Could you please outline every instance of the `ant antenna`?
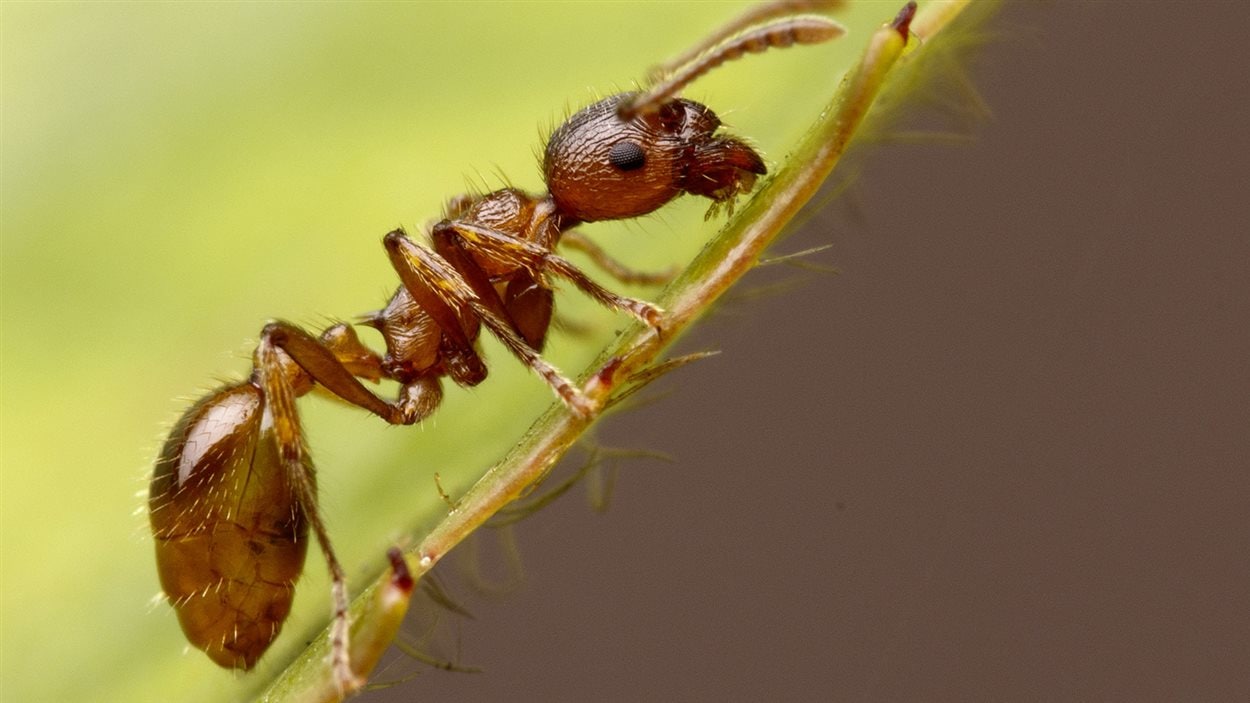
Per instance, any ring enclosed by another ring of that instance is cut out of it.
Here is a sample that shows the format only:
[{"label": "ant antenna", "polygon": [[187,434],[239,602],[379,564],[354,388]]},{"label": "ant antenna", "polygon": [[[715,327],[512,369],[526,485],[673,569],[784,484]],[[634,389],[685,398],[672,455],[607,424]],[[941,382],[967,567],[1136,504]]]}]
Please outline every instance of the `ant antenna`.
[{"label": "ant antenna", "polygon": [[770,48],[783,48],[798,44],[817,44],[842,36],[846,31],[842,25],[825,17],[813,15],[801,15],[771,21],[749,29],[713,46],[671,72],[666,78],[652,81],[653,86],[618,105],[617,114],[622,120],[630,120],[637,116],[653,112],[693,81],[727,61],[739,58],[746,52],[760,53]]},{"label": "ant antenna", "polygon": [[804,14],[826,14],[842,9],[848,0],[773,0],[750,8],[677,56],[651,68],[648,72],[647,77],[649,83],[657,81],[693,60],[708,49],[749,28],[764,24],[768,21],[781,17],[793,17]]}]

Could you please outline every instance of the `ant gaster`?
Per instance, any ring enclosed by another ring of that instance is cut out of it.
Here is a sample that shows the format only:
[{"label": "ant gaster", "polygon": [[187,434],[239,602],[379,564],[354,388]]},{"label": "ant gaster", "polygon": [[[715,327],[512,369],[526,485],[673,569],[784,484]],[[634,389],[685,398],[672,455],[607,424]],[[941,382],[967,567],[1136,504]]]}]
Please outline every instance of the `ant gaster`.
[{"label": "ant gaster", "polygon": [[[348,599],[345,576],[318,510],[315,474],[301,430],[295,399],[318,386],[392,424],[411,425],[429,416],[441,402],[443,376],[462,386],[475,386],[488,375],[476,343],[483,326],[541,378],[572,411],[586,416],[596,412],[577,387],[540,356],[553,314],[552,278],[564,278],[605,306],[630,314],[658,331],[664,312],[653,304],[615,294],[553,251],[561,243],[583,249],[594,261],[623,282],[642,280],[570,229],[584,223],[648,215],[684,192],[709,198],[714,209],[750,191],[766,164],[746,142],[719,133],[721,121],[707,106],[676,96],[683,87],[716,65],[749,51],[824,41],[842,33],[840,25],[822,17],[795,14],[793,1],[766,3],[708,39],[674,67],[660,69],[646,89],[607,97],[573,115],[552,134],[544,150],[543,175],[549,192],[537,195],[510,188],[453,199],[429,233],[432,248],[416,243],[400,228],[387,234],[382,242],[402,284],[385,307],[359,320],[380,332],[387,350],[382,356],[362,344],[351,325],[336,323],[316,337],[289,322],[275,321],[263,327],[248,379],[219,388],[196,402],[176,423],[157,460],[150,488],[149,508],[161,584],[189,641],[224,668],[251,669],[274,640],[287,616],[306,555],[310,526],[329,568],[334,612],[331,637],[333,675],[341,691],[361,684],[348,659]],[[359,380],[398,382],[398,397],[390,402],[368,390]]]}]

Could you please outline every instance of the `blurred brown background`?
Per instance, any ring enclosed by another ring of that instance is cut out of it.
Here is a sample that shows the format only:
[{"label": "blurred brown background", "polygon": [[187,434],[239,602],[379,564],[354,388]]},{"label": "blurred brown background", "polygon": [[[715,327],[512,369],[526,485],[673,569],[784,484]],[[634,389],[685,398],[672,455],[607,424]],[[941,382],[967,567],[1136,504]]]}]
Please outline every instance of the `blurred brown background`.
[{"label": "blurred brown background", "polygon": [[[1247,174],[1246,5],[1210,2],[1200,12],[1161,3],[1009,3],[971,74],[993,113],[969,145],[918,144],[874,148],[853,188],[778,247],[778,254],[831,243],[809,260],[838,267],[839,276],[775,267],[757,273],[681,349],[725,352],[670,376],[661,402],[610,419],[597,434],[603,445],[669,452],[676,462],[625,461],[607,514],[591,513],[579,489],[517,529],[526,583],[505,597],[481,597],[463,577],[446,581],[477,619],[443,618],[442,655],[486,672],[472,675],[430,671],[400,657],[376,679],[417,678],[364,700],[1245,700],[1250,698],[1250,309]],[[779,294],[751,295],[777,282],[798,284]]]}]

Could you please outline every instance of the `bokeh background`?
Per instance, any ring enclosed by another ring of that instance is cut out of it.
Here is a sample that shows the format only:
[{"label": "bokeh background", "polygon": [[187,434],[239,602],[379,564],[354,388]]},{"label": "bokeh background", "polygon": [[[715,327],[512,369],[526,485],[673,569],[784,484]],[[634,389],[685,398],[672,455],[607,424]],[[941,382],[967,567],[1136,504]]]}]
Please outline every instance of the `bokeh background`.
[{"label": "bokeh background", "polygon": [[[772,266],[753,275],[680,349],[724,351],[661,382],[656,402],[609,419],[595,434],[601,445],[667,452],[674,462],[623,461],[605,515],[573,493],[515,529],[524,576],[518,580],[493,534],[481,537],[480,579],[454,559],[439,577],[474,619],[420,607],[404,637],[481,674],[438,672],[397,654],[389,659],[372,700],[1244,699],[1250,692],[1250,375],[1247,114],[1240,4],[1008,3],[968,73],[993,114],[968,141],[933,134],[964,134],[969,101],[950,70],[946,106],[935,100],[855,159],[856,169],[777,253],[833,245],[806,259],[840,273]],[[381,305],[394,283],[378,240],[398,223],[415,230],[467,184],[539,186],[534,154],[544,128],[595,94],[625,87],[650,63],[683,47],[743,4],[224,5],[6,4],[0,8],[2,311],[2,693],[5,700],[244,700],[311,637],[327,606],[324,570],[314,552],[284,635],[255,675],[232,676],[185,648],[172,613],[159,602],[140,491],[164,429],[198,390],[245,371],[256,331],[271,316],[315,326]],[[380,569],[384,547],[421,529],[438,510],[434,471],[454,495],[511,444],[550,397],[494,348],[491,381],[453,394],[426,428],[399,430],[317,398],[303,404],[332,533],[356,583]],[[717,72],[692,91],[777,160],[859,46],[850,42],[754,58]],[[707,234],[698,202],[637,223],[594,230],[621,258],[656,269],[688,258]],[[559,308],[575,331],[552,337],[551,358],[577,370],[621,321],[568,294]],[[859,35],[897,8],[868,1],[846,20]],[[512,584],[506,595],[480,593],[486,580]]]}]

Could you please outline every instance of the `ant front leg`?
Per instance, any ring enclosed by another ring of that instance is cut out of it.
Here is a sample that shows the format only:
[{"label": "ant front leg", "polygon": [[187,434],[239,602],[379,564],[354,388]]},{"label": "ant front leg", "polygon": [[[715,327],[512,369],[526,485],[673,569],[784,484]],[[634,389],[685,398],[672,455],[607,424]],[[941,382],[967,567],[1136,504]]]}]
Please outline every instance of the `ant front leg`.
[{"label": "ant front leg", "polygon": [[469,345],[457,310],[466,310],[476,316],[507,349],[544,380],[567,406],[579,415],[589,416],[595,409],[576,386],[549,363],[520,335],[513,323],[499,313],[503,304],[492,290],[490,296],[480,296],[460,272],[439,254],[411,241],[402,230],[395,230],[384,236],[384,245],[404,287],[443,331],[445,341],[450,339],[454,346]]},{"label": "ant front leg", "polygon": [[547,332],[550,326],[554,303],[554,292],[528,271],[522,270],[510,276],[501,297],[496,285],[474,259],[454,230],[442,227],[441,223],[434,226],[432,237],[435,252],[444,258],[456,269],[482,302],[501,319],[509,323],[526,344],[540,353],[545,345]]},{"label": "ant front leg", "polygon": [[616,294],[595,282],[571,262],[534,243],[511,236],[504,232],[467,221],[444,221],[435,226],[433,233],[436,243],[441,238],[468,251],[478,252],[486,256],[538,274],[548,271],[568,280],[592,298],[607,307],[628,313],[653,328],[660,328],[663,315],[663,309],[648,302]]}]

